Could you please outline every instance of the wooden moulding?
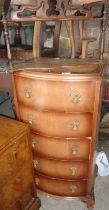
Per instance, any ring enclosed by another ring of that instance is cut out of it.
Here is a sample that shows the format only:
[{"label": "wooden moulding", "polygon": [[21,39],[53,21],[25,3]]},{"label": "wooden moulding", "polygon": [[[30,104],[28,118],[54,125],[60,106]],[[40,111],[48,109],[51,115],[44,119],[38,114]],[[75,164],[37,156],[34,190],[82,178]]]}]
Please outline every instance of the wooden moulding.
[{"label": "wooden moulding", "polygon": [[[93,17],[91,10],[91,7],[96,4],[98,3],[103,4],[104,1],[100,1],[96,0],[92,1],[79,1],[78,4],[76,4],[72,2],[72,4],[67,0],[57,0],[55,9],[53,11],[53,15],[49,13],[50,7],[50,6],[47,0],[40,1],[38,0],[35,6],[24,6],[19,10],[13,11],[11,15],[12,20],[17,21],[28,21],[45,20],[66,20],[71,19],[69,20],[75,19],[75,20],[79,18],[85,19],[85,18],[89,19]],[[24,15],[22,17],[22,14],[26,11],[36,12],[36,14],[29,17],[28,15],[28,17]],[[85,3],[85,7],[84,5]]]}]

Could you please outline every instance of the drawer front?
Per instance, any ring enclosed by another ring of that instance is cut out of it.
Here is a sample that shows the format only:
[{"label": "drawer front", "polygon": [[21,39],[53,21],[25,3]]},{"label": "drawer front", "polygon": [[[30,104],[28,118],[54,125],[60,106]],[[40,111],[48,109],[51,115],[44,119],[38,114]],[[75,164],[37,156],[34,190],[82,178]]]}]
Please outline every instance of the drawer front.
[{"label": "drawer front", "polygon": [[30,125],[31,129],[42,135],[46,136],[59,137],[82,137],[88,137],[92,136],[92,115],[91,113],[81,114],[77,114],[73,113],[69,114],[61,113],[48,112],[44,112],[32,110],[23,106],[20,106],[20,119],[25,122],[28,122]]},{"label": "drawer front", "polygon": [[67,197],[71,197],[82,196],[86,195],[87,191],[87,182],[86,180],[78,181],[73,181],[69,180],[67,181],[62,179],[58,179],[50,178],[46,176],[43,176],[39,174],[39,176],[37,173],[35,180],[37,188],[38,189],[43,191],[49,194],[60,196]]},{"label": "drawer front", "polygon": [[[20,201],[22,206],[23,206],[23,202],[24,204],[26,199],[27,202],[27,197],[24,197],[24,195],[25,191],[29,190],[30,201],[32,198],[32,192],[33,194],[31,186],[33,183],[33,178],[31,169],[28,165],[20,171],[15,177],[14,179],[13,177],[13,182],[11,179],[10,182],[8,185],[3,186],[2,190],[3,198],[3,202],[4,208],[8,209],[8,206],[11,206],[14,202],[18,202],[19,204],[19,200],[23,199],[21,200],[23,201]],[[24,198],[25,200],[23,200]]]},{"label": "drawer front", "polygon": [[25,135],[15,141],[14,141],[13,145],[12,145],[1,155],[0,160],[0,181],[1,183],[6,182],[15,174],[16,174],[16,172],[28,162],[30,158],[29,149],[28,141],[28,137],[25,133]]},{"label": "drawer front", "polygon": [[88,139],[74,139],[66,138],[68,139],[56,138],[49,138],[41,136],[35,134],[31,134],[32,147],[33,153],[34,155],[38,154],[39,156],[43,156],[49,158],[55,158],[61,160],[87,160],[89,159],[90,149],[90,145],[91,141]]},{"label": "drawer front", "polygon": [[25,105],[34,108],[44,110],[52,110],[71,111],[79,111],[84,112],[84,110],[87,111],[93,111],[94,107],[94,103],[95,93],[96,82],[94,81],[74,81],[76,80],[68,81],[54,81],[46,80],[48,79],[42,80],[37,78],[33,79],[29,79],[21,77],[15,77],[16,91],[18,100]]},{"label": "drawer front", "polygon": [[45,175],[50,176],[57,178],[72,179],[82,179],[87,178],[88,174],[88,168],[89,164],[88,161],[62,161],[47,159],[39,157],[34,157],[34,159],[33,161],[35,170]]}]

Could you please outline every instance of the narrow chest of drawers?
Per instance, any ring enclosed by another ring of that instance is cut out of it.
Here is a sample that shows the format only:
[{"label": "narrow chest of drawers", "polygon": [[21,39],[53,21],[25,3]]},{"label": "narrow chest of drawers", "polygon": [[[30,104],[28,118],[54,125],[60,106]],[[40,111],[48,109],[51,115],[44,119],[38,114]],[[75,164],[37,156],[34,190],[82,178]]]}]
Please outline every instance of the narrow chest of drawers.
[{"label": "narrow chest of drawers", "polygon": [[[27,205],[33,201],[33,203],[36,207],[36,205],[40,206],[40,202],[37,198],[34,181],[33,170],[32,158],[30,141],[29,140],[29,130],[27,125],[23,123],[0,116],[0,189],[1,187],[0,194],[0,209],[5,210],[9,209],[12,210],[18,210],[27,209]],[[34,209],[36,209],[35,206]]]},{"label": "narrow chest of drawers", "polygon": [[92,195],[94,178],[94,160],[93,162],[97,133],[97,124],[99,120],[99,110],[102,74],[102,68],[99,64],[77,65],[70,64],[67,68],[63,63],[64,68],[57,60],[57,64],[54,61],[53,68],[49,68],[48,64],[45,61],[45,68],[41,69],[41,62],[38,70],[38,64],[36,62],[36,68],[26,70],[26,68],[22,69],[23,70],[13,72],[13,84],[15,103],[15,107],[17,118],[21,121],[26,122],[30,125],[31,133],[31,142],[33,150],[33,160],[35,172],[35,179],[37,188],[42,192],[57,196],[64,197],[67,199],[79,198],[84,201],[93,199]]}]

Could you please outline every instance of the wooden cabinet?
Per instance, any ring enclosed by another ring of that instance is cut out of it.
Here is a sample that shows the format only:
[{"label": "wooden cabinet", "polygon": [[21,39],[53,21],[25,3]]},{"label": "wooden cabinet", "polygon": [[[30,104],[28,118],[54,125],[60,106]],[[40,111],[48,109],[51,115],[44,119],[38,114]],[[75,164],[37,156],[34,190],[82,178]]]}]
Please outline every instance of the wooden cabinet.
[{"label": "wooden cabinet", "polygon": [[48,59],[38,59],[35,64],[30,62],[24,66],[16,66],[17,71],[13,72],[13,85],[16,113],[18,119],[29,124],[31,129],[31,140],[33,151],[33,160],[35,171],[35,179],[37,187],[39,190],[52,195],[64,197],[67,199],[71,199],[77,197],[81,199],[82,201],[93,204],[94,202],[93,192],[94,180],[94,171],[95,167],[94,162],[94,153],[96,141],[97,125],[99,118],[99,112],[100,94],[103,66],[96,63],[80,63],[82,64],[73,63],[71,59],[51,59],[50,64]]},{"label": "wooden cabinet", "polygon": [[34,206],[33,210],[38,210],[40,206],[40,202],[38,198],[37,198],[35,186],[34,182],[33,169],[32,159],[31,146],[29,139],[29,130],[27,125],[23,123],[1,116],[0,117],[0,190],[0,209],[5,210],[9,209],[10,210],[30,210],[29,206],[35,205]]}]

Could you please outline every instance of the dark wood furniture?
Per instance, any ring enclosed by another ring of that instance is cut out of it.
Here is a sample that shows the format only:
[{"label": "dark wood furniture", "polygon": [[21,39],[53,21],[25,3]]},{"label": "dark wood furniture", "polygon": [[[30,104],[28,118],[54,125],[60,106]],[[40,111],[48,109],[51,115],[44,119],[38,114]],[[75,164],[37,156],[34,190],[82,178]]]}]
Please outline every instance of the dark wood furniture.
[{"label": "dark wood furniture", "polygon": [[96,63],[80,62],[80,64],[75,62],[70,59],[39,59],[22,64],[15,67],[15,72],[13,72],[13,84],[15,107],[16,114],[18,120],[29,123],[31,130],[31,141],[33,149],[33,159],[35,171],[35,179],[37,188],[41,191],[53,195],[63,197],[67,199],[73,199],[78,198],[84,202],[86,202],[88,207],[92,207],[94,203],[94,197],[93,193],[95,164],[93,159],[97,135],[96,135],[99,116],[100,91],[102,76],[103,65]]},{"label": "dark wood furniture", "polygon": [[5,210],[38,210],[40,206],[40,200],[37,198],[35,184],[34,182],[33,169],[32,161],[31,146],[29,139],[29,130],[27,125],[23,123],[1,116],[0,117],[0,209]]}]

